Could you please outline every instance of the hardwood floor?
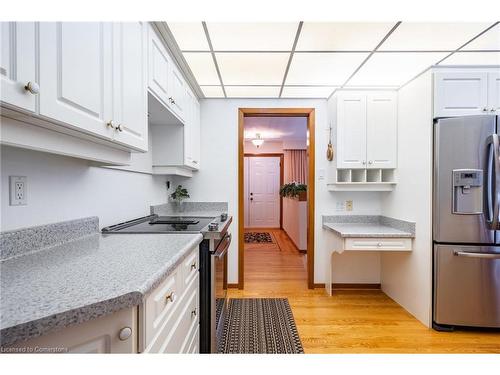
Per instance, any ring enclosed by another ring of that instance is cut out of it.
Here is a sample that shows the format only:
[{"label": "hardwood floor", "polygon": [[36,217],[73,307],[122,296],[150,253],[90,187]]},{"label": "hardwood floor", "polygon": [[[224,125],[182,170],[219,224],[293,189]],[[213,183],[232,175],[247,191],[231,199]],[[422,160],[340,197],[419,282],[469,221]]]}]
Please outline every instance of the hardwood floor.
[{"label": "hardwood floor", "polygon": [[234,298],[257,297],[285,297],[289,299],[304,348],[306,353],[500,353],[500,332],[457,331],[449,333],[435,331],[426,327],[380,290],[337,290],[332,297],[327,296],[323,289],[307,290],[306,260],[304,255],[300,254],[289,238],[283,231],[265,229],[273,234],[276,244],[245,244],[245,290],[229,289],[229,296]]}]

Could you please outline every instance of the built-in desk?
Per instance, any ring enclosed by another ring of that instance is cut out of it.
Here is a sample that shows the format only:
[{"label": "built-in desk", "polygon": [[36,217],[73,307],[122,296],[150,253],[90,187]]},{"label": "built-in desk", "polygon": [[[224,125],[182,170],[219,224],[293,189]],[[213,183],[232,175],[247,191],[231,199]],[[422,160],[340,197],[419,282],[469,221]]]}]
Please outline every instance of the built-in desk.
[{"label": "built-in desk", "polygon": [[325,288],[328,294],[332,296],[333,274],[333,253],[343,253],[344,251],[385,252],[407,252],[412,251],[412,242],[415,235],[415,223],[404,221],[383,216],[338,215],[336,216],[323,216],[323,228],[327,237],[328,235],[326,257]]}]

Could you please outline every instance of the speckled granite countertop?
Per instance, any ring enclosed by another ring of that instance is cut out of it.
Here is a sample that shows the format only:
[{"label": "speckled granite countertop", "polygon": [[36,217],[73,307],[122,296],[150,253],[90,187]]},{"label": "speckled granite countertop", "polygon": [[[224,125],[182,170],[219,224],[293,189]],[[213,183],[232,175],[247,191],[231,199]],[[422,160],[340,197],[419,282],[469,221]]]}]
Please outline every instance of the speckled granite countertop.
[{"label": "speckled granite countertop", "polygon": [[[72,226],[60,223],[26,229],[27,233],[22,230],[2,233],[1,247],[19,248],[17,253],[0,261],[1,270],[0,345],[7,345],[34,337],[74,324],[90,320],[129,307],[140,304],[148,293],[163,281],[202,240],[202,234],[151,234],[103,235],[92,231],[98,227],[98,218],[89,218],[94,220],[88,234],[75,238],[69,234],[78,227],[78,221],[72,221]],[[51,247],[45,240],[43,248],[36,248],[35,242],[42,232],[44,238],[53,236],[56,241]],[[57,232],[62,228],[67,231],[68,237],[67,241]]]},{"label": "speckled granite countertop", "polygon": [[337,215],[335,216],[323,216],[323,228],[330,230],[341,237],[360,238],[370,238],[374,237],[381,238],[415,238],[415,223],[387,217],[375,215]]},{"label": "speckled granite countertop", "polygon": [[223,235],[228,229],[232,221],[232,216],[228,215],[228,219],[223,222],[219,219],[222,213],[228,213],[228,202],[183,202],[183,209],[179,211],[179,206],[172,202],[160,205],[151,206],[151,214],[170,216],[183,216],[187,217],[191,216],[204,217],[212,217],[216,218],[212,222],[216,221],[219,225],[218,229],[214,231],[209,231],[207,226],[201,230],[201,232],[205,239],[221,239]]}]

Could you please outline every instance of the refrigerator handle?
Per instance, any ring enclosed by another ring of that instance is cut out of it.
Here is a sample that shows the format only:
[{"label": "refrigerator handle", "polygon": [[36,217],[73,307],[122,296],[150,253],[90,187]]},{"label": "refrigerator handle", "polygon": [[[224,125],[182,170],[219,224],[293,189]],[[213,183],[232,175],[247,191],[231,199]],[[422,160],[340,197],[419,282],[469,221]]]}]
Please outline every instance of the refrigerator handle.
[{"label": "refrigerator handle", "polygon": [[486,208],[487,216],[486,220],[490,229],[495,230],[500,229],[499,224],[499,211],[498,192],[497,190],[500,186],[500,168],[499,149],[500,145],[498,134],[492,134],[487,138],[486,145],[487,155],[486,159],[488,164],[486,168],[487,172],[485,175],[486,183],[484,184],[486,192]]}]

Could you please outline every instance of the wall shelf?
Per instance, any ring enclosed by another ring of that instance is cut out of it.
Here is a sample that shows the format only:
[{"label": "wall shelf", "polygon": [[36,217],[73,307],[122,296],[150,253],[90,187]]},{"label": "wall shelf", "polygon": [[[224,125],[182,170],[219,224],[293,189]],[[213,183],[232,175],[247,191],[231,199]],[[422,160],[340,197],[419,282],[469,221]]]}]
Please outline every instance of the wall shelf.
[{"label": "wall shelf", "polygon": [[375,168],[371,169],[336,169],[336,177],[334,181],[328,184],[327,183],[328,190],[333,191],[392,191],[397,182],[395,176],[395,169],[380,169]]}]

